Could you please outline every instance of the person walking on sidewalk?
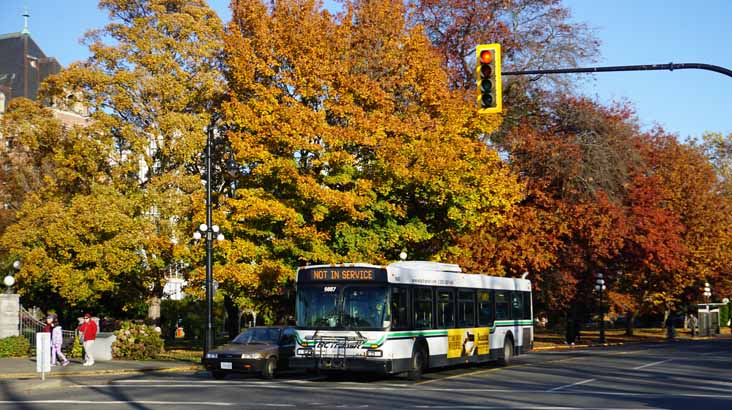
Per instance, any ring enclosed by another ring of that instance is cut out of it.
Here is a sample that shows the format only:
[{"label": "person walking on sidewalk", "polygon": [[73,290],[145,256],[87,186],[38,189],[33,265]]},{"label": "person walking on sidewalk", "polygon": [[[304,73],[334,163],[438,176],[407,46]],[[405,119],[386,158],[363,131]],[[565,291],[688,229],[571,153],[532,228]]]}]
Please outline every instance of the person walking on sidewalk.
[{"label": "person walking on sidewalk", "polygon": [[[56,316],[57,315],[49,313],[46,318],[46,321],[44,327],[42,331],[44,333],[52,333],[54,318],[55,320]],[[51,355],[52,358],[53,356],[53,348],[52,344],[51,344],[49,352]],[[52,339],[52,334],[51,337]]]},{"label": "person walking on sidewalk", "polygon": [[46,318],[46,321],[43,328],[42,332],[46,333],[50,333],[52,331],[53,325],[54,315],[50,314],[48,314]]},{"label": "person walking on sidewalk", "polygon": [[696,336],[696,331],[698,323],[696,316],[692,313],[689,318],[689,324],[691,332],[691,336],[692,338]]},{"label": "person walking on sidewalk", "polygon": [[90,366],[94,364],[94,359],[91,353],[91,348],[94,343],[98,330],[96,323],[91,319],[91,315],[87,312],[84,316],[83,323],[79,328],[79,330],[83,339],[83,343],[85,359],[84,366]]},{"label": "person walking on sidewalk", "polygon": [[52,324],[51,337],[51,346],[52,350],[51,357],[51,365],[56,367],[57,357],[62,360],[61,365],[65,366],[69,364],[69,361],[66,357],[62,352],[61,348],[62,348],[63,337],[62,328],[59,323],[57,317],[54,317]]}]

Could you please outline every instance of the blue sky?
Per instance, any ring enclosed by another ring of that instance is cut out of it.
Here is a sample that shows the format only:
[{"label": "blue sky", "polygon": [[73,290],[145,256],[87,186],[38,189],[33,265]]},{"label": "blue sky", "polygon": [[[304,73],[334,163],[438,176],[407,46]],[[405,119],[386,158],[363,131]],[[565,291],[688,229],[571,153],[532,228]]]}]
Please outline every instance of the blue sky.
[{"label": "blue sky", "polygon": [[[600,65],[618,65],[696,62],[719,65],[732,69],[732,0],[703,0],[696,2],[677,0],[565,0],[575,19],[595,27],[597,36],[602,42]],[[705,130],[732,134],[732,78],[713,72],[693,70],[672,71],[664,71],[597,74],[580,88],[581,92],[605,102],[627,100],[635,106],[642,124],[647,128],[658,124],[684,138],[698,138]],[[78,42],[86,30],[103,26],[108,18],[97,7],[97,0],[2,0],[2,13],[0,17],[0,34],[19,31],[23,28],[22,11],[26,5],[31,15],[30,26],[31,35],[47,55],[56,57],[62,65],[86,58],[89,52]],[[229,0],[209,0],[209,4],[226,20],[230,15],[228,8]]]}]

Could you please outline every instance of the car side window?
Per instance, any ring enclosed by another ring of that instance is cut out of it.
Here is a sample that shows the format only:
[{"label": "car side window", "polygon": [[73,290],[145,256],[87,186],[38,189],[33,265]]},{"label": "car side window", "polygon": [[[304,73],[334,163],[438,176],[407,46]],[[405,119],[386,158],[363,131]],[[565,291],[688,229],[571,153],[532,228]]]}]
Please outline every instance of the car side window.
[{"label": "car side window", "polygon": [[292,328],[285,328],[282,333],[282,336],[280,342],[281,345],[290,345],[295,343],[295,336],[294,329]]}]

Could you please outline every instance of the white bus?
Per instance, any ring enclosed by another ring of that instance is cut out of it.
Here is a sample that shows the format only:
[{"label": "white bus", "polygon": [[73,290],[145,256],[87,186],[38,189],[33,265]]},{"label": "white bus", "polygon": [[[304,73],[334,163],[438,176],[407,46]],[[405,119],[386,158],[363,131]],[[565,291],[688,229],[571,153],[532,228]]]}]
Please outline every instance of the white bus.
[{"label": "white bus", "polygon": [[525,279],[496,277],[479,274],[464,274],[458,265],[416,261],[402,261],[383,266],[364,264],[320,265],[301,267],[297,273],[297,349],[290,363],[293,368],[317,370],[344,370],[393,374],[407,372],[409,379],[418,379],[426,368],[494,360],[506,366],[513,356],[531,350],[533,342],[532,298],[530,281]]}]

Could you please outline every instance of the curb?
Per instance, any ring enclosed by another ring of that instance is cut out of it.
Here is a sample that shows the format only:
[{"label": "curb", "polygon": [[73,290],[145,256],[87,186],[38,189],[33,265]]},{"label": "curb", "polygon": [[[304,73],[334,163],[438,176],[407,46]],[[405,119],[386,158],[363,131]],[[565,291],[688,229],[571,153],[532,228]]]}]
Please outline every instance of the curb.
[{"label": "curb", "polygon": [[531,351],[562,350],[585,348],[606,347],[621,346],[628,344],[657,343],[682,342],[688,342],[714,340],[724,338],[726,335],[717,336],[709,336],[689,338],[680,338],[666,339],[668,338],[653,340],[633,340],[622,342],[616,342],[600,344],[587,344],[565,345],[567,344],[558,345],[535,347]]},{"label": "curb", "polygon": [[46,378],[46,380],[36,379],[31,380],[27,379],[18,380],[8,379],[0,380],[0,385],[12,386],[15,392],[24,393],[29,393],[32,391],[47,389],[56,389],[64,387],[70,384],[59,378],[53,379]]},{"label": "curb", "polygon": [[[132,369],[112,369],[100,370],[78,371],[67,371],[55,373],[52,372],[46,373],[46,379],[59,379],[68,376],[82,376],[89,377],[109,375],[113,375],[136,374],[154,372],[174,372],[199,370],[203,369],[201,365],[191,365],[189,366],[163,367]],[[32,381],[28,379],[38,379],[40,375],[36,372],[31,373],[0,374],[0,383],[9,383],[15,381],[21,382]]]}]

